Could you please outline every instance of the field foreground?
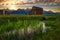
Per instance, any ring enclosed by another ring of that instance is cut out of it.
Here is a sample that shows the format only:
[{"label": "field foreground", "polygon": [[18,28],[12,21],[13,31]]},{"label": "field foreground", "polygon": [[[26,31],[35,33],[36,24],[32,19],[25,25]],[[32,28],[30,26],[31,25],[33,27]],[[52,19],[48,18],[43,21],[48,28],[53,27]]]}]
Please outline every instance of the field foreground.
[{"label": "field foreground", "polygon": [[0,40],[60,40],[60,15],[0,15]]}]

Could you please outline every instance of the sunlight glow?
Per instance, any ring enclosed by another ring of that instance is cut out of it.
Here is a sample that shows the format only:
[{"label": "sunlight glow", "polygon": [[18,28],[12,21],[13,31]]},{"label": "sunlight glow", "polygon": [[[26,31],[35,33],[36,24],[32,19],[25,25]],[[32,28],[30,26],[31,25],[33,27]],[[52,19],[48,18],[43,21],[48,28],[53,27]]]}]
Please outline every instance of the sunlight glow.
[{"label": "sunlight glow", "polygon": [[17,8],[15,4],[16,1],[11,1],[9,2],[8,0],[8,9],[13,10],[17,10]]},{"label": "sunlight glow", "polygon": [[7,8],[10,10],[17,10],[16,6],[15,5],[11,5]]},{"label": "sunlight glow", "polygon": [[5,7],[6,6],[9,10],[17,10],[16,1],[17,0],[9,0],[11,1],[7,1],[3,3]]}]

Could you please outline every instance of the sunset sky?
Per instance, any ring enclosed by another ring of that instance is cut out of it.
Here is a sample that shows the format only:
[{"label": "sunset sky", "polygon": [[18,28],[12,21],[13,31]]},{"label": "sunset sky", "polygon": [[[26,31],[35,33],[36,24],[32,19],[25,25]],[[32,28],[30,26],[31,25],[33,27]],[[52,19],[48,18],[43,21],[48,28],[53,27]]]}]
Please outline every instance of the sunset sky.
[{"label": "sunset sky", "polygon": [[[0,0],[0,9],[3,9],[5,7],[9,8],[9,9],[17,9],[18,7],[15,5],[16,3],[21,3],[24,2],[24,3],[27,3],[27,2],[40,2],[40,3],[42,2],[42,3],[47,2],[47,4],[44,4],[44,5],[43,4],[40,5],[40,4],[35,5],[34,3],[33,5],[30,5],[29,4],[27,6],[38,6],[44,8],[44,10],[49,11],[50,10],[54,12],[60,12],[60,0],[57,1],[57,0]],[[4,6],[2,5],[1,4],[4,4]],[[8,5],[5,5],[7,3]],[[21,5],[19,5],[19,8]],[[12,5],[12,4],[14,4]],[[26,7],[26,6],[25,7]]]}]

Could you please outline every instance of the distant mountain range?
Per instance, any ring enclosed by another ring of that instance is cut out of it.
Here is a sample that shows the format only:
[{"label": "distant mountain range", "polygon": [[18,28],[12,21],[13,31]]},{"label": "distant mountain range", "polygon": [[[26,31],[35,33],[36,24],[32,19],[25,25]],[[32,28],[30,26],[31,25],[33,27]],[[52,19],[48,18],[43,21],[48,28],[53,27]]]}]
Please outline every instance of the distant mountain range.
[{"label": "distant mountain range", "polygon": [[60,14],[60,12],[55,12],[58,14]]},{"label": "distant mountain range", "polygon": [[50,11],[44,11],[43,14],[54,14],[54,12]]},{"label": "distant mountain range", "polygon": [[[15,11],[11,11],[11,14],[28,14],[32,11],[30,10],[19,10]],[[51,11],[43,11],[43,14],[60,14],[60,12],[57,12],[55,13]]]},{"label": "distant mountain range", "polygon": [[44,11],[43,14],[60,14],[60,12],[56,12],[48,11]]}]

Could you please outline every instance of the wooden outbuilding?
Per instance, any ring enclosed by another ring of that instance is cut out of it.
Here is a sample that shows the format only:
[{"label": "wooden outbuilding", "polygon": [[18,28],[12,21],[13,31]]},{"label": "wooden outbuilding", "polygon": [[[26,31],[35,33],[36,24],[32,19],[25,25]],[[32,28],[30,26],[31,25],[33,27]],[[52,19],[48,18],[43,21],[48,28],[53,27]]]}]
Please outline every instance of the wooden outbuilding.
[{"label": "wooden outbuilding", "polygon": [[39,15],[43,14],[43,8],[39,7],[37,7],[33,6],[31,10],[30,14],[35,15]]}]

